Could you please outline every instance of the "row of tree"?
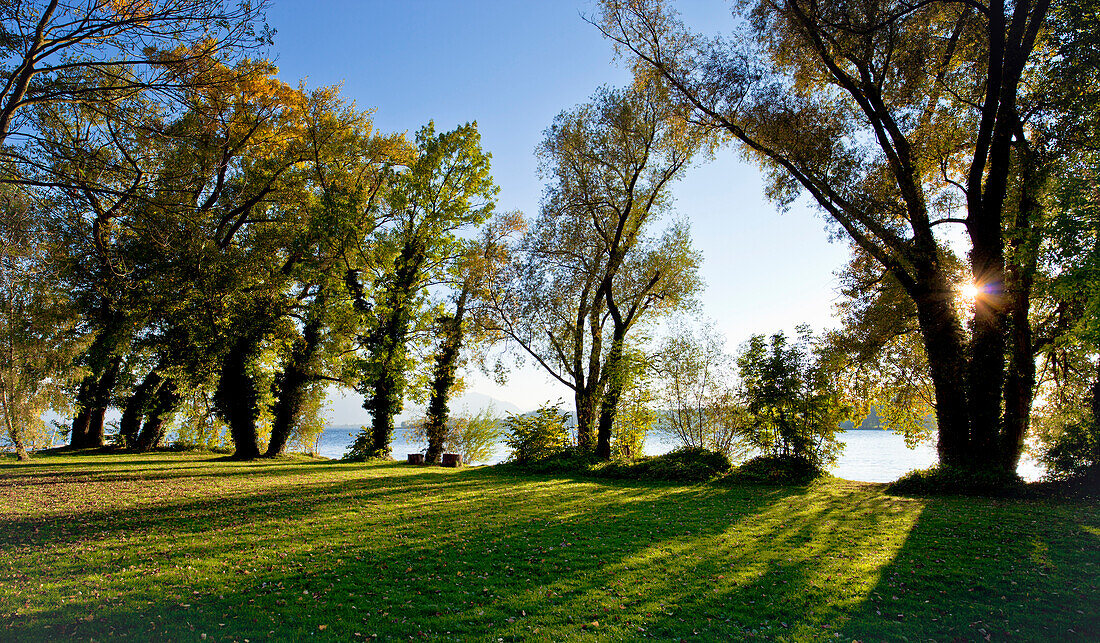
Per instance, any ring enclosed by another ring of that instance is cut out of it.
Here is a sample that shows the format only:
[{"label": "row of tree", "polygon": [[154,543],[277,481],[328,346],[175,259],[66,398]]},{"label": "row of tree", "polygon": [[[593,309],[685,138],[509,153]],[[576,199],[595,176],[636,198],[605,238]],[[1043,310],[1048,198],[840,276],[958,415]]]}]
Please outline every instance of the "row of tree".
[{"label": "row of tree", "polygon": [[676,120],[658,82],[628,90],[599,90],[591,103],[558,116],[539,151],[550,188],[530,233],[516,213],[495,213],[496,187],[474,123],[441,134],[429,123],[413,139],[373,132],[369,112],[358,111],[331,88],[309,91],[279,82],[272,64],[243,56],[266,37],[260,5],[162,2],[17,3],[4,22],[11,61],[4,153],[4,365],[0,386],[8,436],[22,457],[43,431],[42,411],[72,405],[71,446],[103,446],[108,408],[121,410],[117,438],[127,449],[146,450],[161,444],[172,417],[179,415],[179,435],[216,437],[224,430],[240,459],[275,455],[319,429],[318,409],[326,384],[337,383],[359,390],[373,423],[353,444],[350,457],[388,456],[394,421],[408,397],[427,401],[428,460],[435,461],[445,443],[447,405],[465,354],[508,337],[576,391],[583,443],[608,457],[631,329],[652,315],[686,306],[698,282],[685,224],[675,223],[663,235],[651,235],[647,227],[668,210],[668,188],[703,142],[702,131]]},{"label": "row of tree", "polygon": [[[1096,8],[1089,0],[1029,3],[744,1],[735,5],[734,37],[713,39],[690,31],[663,0],[604,0],[597,25],[633,66],[636,82],[624,89],[605,88],[553,121],[538,152],[547,186],[536,218],[495,212],[496,188],[474,124],[439,133],[430,123],[412,139],[374,133],[369,117],[330,89],[310,91],[280,83],[271,64],[245,56],[268,41],[260,3],[76,0],[6,3],[0,42],[8,63],[0,106],[3,153],[3,342],[0,408],[18,451],[45,408],[73,391],[72,445],[102,445],[106,409],[121,408],[120,439],[132,449],[158,445],[173,414],[181,414],[181,433],[206,435],[224,425],[240,458],[274,455],[319,426],[316,411],[327,382],[358,389],[373,420],[352,446],[352,457],[388,455],[394,417],[408,398],[427,400],[428,460],[438,457],[446,432],[446,408],[463,362],[499,342],[532,359],[573,392],[579,447],[611,458],[616,432],[653,409],[644,385],[645,333],[662,315],[691,308],[700,280],[687,224],[670,215],[670,188],[700,153],[734,142],[769,175],[769,193],[782,207],[805,195],[819,206],[854,253],[844,278],[843,326],[828,341],[829,380],[856,406],[876,406],[893,427],[919,434],[934,413],[941,464],[1004,473],[1013,471],[1034,418],[1047,434],[1074,423],[1095,429],[1100,397],[1096,157],[1098,56],[1091,44]],[[750,343],[742,378],[765,377],[746,368],[795,355],[761,339]],[[762,400],[754,414],[790,417],[790,399]],[[819,369],[802,388],[827,390]],[[964,283],[977,289],[972,302],[959,296]]]}]

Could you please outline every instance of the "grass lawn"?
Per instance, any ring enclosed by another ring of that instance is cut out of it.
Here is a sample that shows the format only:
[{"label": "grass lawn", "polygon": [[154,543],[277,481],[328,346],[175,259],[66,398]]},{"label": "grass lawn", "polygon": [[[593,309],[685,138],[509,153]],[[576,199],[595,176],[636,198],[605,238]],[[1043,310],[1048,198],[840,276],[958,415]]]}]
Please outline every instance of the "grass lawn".
[{"label": "grass lawn", "polygon": [[439,639],[524,640],[680,638],[692,640],[1097,640],[1100,636],[1100,509],[1094,502],[970,499],[913,499],[887,496],[880,486],[832,479],[804,488],[695,486],[546,477],[516,478],[485,468],[447,469],[300,459],[238,464],[207,455],[205,454],[42,456],[28,464],[0,459],[0,639],[24,641],[65,638],[163,640]]}]

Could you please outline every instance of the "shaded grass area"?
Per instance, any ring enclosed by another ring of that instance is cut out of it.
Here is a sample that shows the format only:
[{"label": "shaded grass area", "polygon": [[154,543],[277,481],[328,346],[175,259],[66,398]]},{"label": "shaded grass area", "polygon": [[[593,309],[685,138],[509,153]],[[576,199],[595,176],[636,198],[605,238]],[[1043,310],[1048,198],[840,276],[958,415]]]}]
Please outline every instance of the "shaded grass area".
[{"label": "shaded grass area", "polygon": [[1044,500],[914,499],[886,496],[881,486],[828,479],[803,487],[684,485],[551,477],[517,477],[490,469],[415,468],[399,464],[355,464],[303,459],[240,463],[207,455],[155,454],[141,456],[57,455],[22,464],[0,459],[0,639],[21,640],[130,638],[141,640],[399,639],[524,640],[680,638],[699,640],[951,640],[955,639],[1084,640],[1100,638],[1100,511],[1094,503]]}]

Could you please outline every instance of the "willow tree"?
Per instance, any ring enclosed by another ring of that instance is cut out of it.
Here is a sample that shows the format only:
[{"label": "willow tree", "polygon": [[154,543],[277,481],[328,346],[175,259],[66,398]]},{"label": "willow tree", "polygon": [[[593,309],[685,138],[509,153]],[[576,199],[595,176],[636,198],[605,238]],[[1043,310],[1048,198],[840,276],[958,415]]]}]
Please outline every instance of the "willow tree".
[{"label": "willow tree", "polygon": [[[1030,84],[1041,49],[1049,3],[864,2],[819,3],[808,0],[739,3],[746,30],[737,41],[691,34],[662,1],[606,0],[603,29],[636,62],[639,73],[664,78],[687,118],[726,133],[765,169],[772,181],[768,193],[782,205],[808,194],[849,240],[895,279],[914,305],[935,396],[939,458],[944,465],[1004,472],[1015,470],[1027,427],[1034,386],[1030,308],[1042,214],[1029,116]],[[969,243],[967,276],[981,292],[968,311],[956,305],[960,288],[947,257],[950,229],[960,230]]]},{"label": "willow tree", "polygon": [[600,89],[589,103],[557,116],[538,151],[548,183],[541,211],[517,252],[517,262],[509,287],[497,289],[502,329],[550,375],[574,391],[579,447],[595,450],[599,457],[610,458],[612,427],[623,387],[624,357],[629,331],[656,314],[688,305],[698,285],[697,262],[685,224],[674,224],[658,236],[647,229],[669,211],[671,184],[681,175],[700,145],[700,132],[676,119],[656,82],[624,90]]}]

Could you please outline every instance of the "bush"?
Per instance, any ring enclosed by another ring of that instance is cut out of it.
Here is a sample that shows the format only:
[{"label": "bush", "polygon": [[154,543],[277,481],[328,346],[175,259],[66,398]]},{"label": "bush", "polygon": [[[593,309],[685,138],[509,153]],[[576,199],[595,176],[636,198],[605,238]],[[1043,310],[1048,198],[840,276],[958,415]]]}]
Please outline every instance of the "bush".
[{"label": "bush", "polygon": [[662,455],[643,458],[633,462],[610,462],[592,471],[597,477],[640,480],[663,480],[687,482],[700,482],[709,480],[728,471],[731,465],[729,459],[725,454],[696,447],[683,447]]},{"label": "bush", "polygon": [[557,405],[544,405],[531,414],[525,415],[510,415],[504,422],[505,442],[511,450],[511,461],[517,464],[524,464],[544,459],[564,452],[571,442],[569,432],[566,426],[568,415],[560,410]]},{"label": "bush", "polygon": [[1023,490],[1023,481],[1013,472],[981,470],[958,467],[947,467],[938,465],[927,469],[911,471],[887,486],[887,492],[899,495],[1015,495]]},{"label": "bush", "polygon": [[600,462],[593,452],[580,449],[574,446],[567,446],[561,451],[538,459],[528,460],[521,463],[517,462],[512,463],[513,466],[528,474],[588,474]]},{"label": "bush", "polygon": [[757,484],[806,484],[827,474],[824,470],[814,464],[810,459],[796,456],[772,455],[754,457],[735,469],[727,478],[730,482],[745,482]]},{"label": "bush", "polygon": [[1048,478],[1055,480],[1066,480],[1089,477],[1090,472],[1094,477],[1100,467],[1100,426],[1090,418],[1066,422],[1058,430],[1044,436],[1038,456],[1039,461],[1045,466]]},{"label": "bush", "polygon": [[[500,426],[501,422],[490,406],[472,415],[468,412],[448,417],[445,428],[443,448],[444,452],[460,454],[464,463],[485,462],[493,456],[493,449],[501,435]],[[426,428],[427,418],[421,417],[410,423],[404,430],[404,438],[411,443],[424,443],[428,441]]]}]

